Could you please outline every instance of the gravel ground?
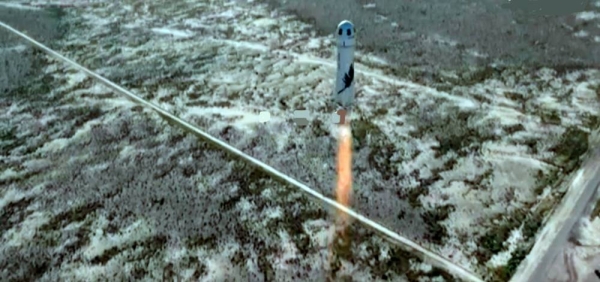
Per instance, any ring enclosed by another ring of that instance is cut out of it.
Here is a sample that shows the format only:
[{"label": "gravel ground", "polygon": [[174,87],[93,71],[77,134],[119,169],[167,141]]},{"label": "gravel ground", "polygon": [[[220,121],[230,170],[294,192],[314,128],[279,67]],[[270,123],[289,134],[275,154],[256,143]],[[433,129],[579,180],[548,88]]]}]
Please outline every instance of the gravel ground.
[{"label": "gravel ground", "polygon": [[[330,211],[297,192],[280,184],[170,125],[160,117],[128,101],[59,62],[42,57],[42,72],[25,85],[0,96],[0,191],[1,233],[0,280],[49,280],[94,281],[138,279],[142,280],[263,281],[321,281],[327,276],[354,281],[453,281],[454,277],[415,258],[359,226],[352,225],[352,241],[337,246],[335,260],[328,262],[327,242],[331,240]],[[537,231],[564,193],[561,180],[569,178],[588,149],[588,136],[598,125],[599,71],[517,67],[442,73],[444,80],[431,87],[415,83],[400,75],[385,57],[364,50],[357,57],[358,95],[353,127],[355,150],[355,208],[367,216],[437,252],[490,281],[506,281],[530,249]],[[100,3],[66,9],[60,21],[71,28],[55,45],[60,52],[318,190],[331,197],[334,178],[335,129],[330,123],[331,113],[328,103],[334,69],[332,36],[321,36],[314,26],[265,6],[219,1],[166,2],[162,1],[124,1],[118,4]],[[293,122],[293,110],[305,109],[313,113],[305,127]],[[270,111],[272,119],[265,123],[259,122],[259,111]],[[597,226],[600,221],[591,216],[589,226]]]}]

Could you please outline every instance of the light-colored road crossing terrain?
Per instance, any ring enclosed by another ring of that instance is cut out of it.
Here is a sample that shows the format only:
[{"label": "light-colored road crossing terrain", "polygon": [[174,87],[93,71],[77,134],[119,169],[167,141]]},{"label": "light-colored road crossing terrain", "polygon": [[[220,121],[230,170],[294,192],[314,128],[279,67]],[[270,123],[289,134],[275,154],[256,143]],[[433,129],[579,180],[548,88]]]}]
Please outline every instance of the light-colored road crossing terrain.
[{"label": "light-colored road crossing terrain", "polygon": [[[358,224],[353,225],[351,247],[337,249],[336,261],[327,264],[331,217],[327,208],[176,127],[153,112],[129,101],[56,59],[43,56],[40,73],[25,85],[0,96],[0,280],[85,281],[164,280],[171,281],[323,281],[329,274],[342,281],[456,281],[453,276],[424,262]],[[569,189],[582,189],[578,169],[598,142],[600,71],[507,68],[475,78],[448,75],[445,88],[431,88],[393,74],[392,68],[380,57],[366,52],[357,54],[357,109],[352,123],[354,138],[354,208],[366,216],[436,252],[488,281],[508,281],[531,249],[540,231]],[[117,4],[99,2],[65,9],[61,20],[70,28],[54,46],[57,51],[332,198],[336,142],[329,103],[334,71],[333,36],[318,36],[307,23],[260,5],[239,2],[197,1],[121,1]],[[564,271],[551,276],[558,281],[594,281],[594,265],[599,265],[600,210],[591,205],[577,224],[564,255]],[[292,112],[302,108],[314,113],[306,127],[294,124]],[[259,111],[270,111],[271,121],[259,123]]]}]

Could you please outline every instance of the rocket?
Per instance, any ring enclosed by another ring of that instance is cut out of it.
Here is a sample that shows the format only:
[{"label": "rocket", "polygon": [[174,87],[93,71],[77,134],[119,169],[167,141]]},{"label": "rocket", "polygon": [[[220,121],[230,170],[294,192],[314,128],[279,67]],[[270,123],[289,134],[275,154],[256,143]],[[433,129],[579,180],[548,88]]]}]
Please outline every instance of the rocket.
[{"label": "rocket", "polygon": [[336,81],[333,96],[334,101],[340,109],[349,111],[353,105],[355,93],[354,87],[355,83],[354,68],[353,64],[355,47],[355,27],[350,21],[344,20],[338,24],[336,33],[337,39],[337,66]]},{"label": "rocket", "polygon": [[[337,182],[335,192],[337,202],[346,207],[351,206],[352,194],[352,137],[349,119],[349,113],[354,100],[354,68],[353,64],[355,43],[355,32],[354,25],[348,21],[343,21],[338,25],[337,34],[337,67],[336,82],[333,97],[339,108],[337,112],[339,116],[339,139],[337,155]],[[344,248],[349,247],[350,240],[347,235],[346,230],[350,224],[350,219],[349,215],[339,210],[336,217],[336,228],[338,239],[333,239],[338,242],[344,242]],[[333,250],[329,253],[333,255]]]}]

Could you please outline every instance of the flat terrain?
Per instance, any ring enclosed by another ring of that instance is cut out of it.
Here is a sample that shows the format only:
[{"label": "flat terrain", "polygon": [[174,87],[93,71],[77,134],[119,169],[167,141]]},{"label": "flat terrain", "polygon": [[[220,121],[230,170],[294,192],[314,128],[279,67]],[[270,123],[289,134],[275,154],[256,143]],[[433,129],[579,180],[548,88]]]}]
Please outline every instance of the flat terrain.
[{"label": "flat terrain", "polygon": [[[0,93],[5,94],[15,88],[27,83],[30,75],[39,75],[39,66],[36,65],[38,61],[34,55],[35,51],[12,35],[2,29],[0,33],[0,70]],[[59,9],[38,9],[14,8],[15,4],[0,1],[0,21],[10,25],[19,30],[27,31],[28,34],[47,44],[52,44],[53,41],[60,38],[63,34],[65,30],[60,21],[61,14]]]},{"label": "flat terrain", "polygon": [[313,23],[312,27],[321,35],[330,35],[340,21],[346,19],[352,20],[357,28],[360,49],[374,52],[387,59],[396,70],[415,74],[413,79],[428,81],[438,81],[437,70],[457,70],[494,64],[499,67],[506,66],[525,66],[567,68],[600,67],[600,2],[596,0],[571,1],[487,0],[476,1],[454,0],[415,1],[407,0],[338,0],[326,1],[312,0],[300,1],[278,0],[263,0],[272,6],[294,13],[307,22]]},{"label": "flat terrain", "polygon": [[[0,281],[21,279],[93,281],[137,279],[158,280],[322,281],[326,276],[359,281],[454,281],[452,276],[417,259],[355,224],[351,229],[353,239],[349,247],[336,249],[336,261],[328,262],[331,219],[329,210],[176,128],[151,111],[147,111],[53,59],[42,57],[41,70],[28,84],[0,96],[0,217],[9,219],[0,223]],[[495,69],[441,72],[443,79],[424,87],[401,75],[392,60],[375,51],[362,51],[357,57],[357,109],[353,123],[355,150],[355,209],[491,281],[506,281],[527,254],[543,221],[565,192],[560,183],[580,166],[580,159],[588,150],[588,137],[599,125],[600,71],[587,69],[543,68],[534,69],[516,65]],[[60,52],[329,196],[333,196],[335,135],[329,103],[334,68],[332,36],[322,34],[309,23],[263,5],[214,1],[125,1],[118,4],[98,3],[66,10],[60,21],[71,28],[55,45]],[[293,122],[293,111],[301,108],[313,113],[305,127]],[[259,121],[259,111],[269,111],[272,119],[265,123]],[[591,216],[589,225],[595,228],[600,221]]]}]

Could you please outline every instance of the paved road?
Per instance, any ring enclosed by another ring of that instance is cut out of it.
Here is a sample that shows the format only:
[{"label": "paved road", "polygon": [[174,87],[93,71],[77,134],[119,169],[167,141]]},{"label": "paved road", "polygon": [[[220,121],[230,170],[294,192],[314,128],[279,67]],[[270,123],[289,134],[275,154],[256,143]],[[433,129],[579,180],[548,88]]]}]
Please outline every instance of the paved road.
[{"label": "paved road", "polygon": [[[521,268],[516,272],[510,281],[571,281],[570,276],[587,278],[579,281],[599,281],[593,271],[599,268],[596,262],[600,260],[600,256],[593,255],[594,245],[583,247],[587,242],[582,244],[581,241],[593,236],[590,232],[594,228],[584,228],[588,232],[584,232],[578,228],[581,219],[587,217],[591,214],[595,204],[598,200],[598,189],[600,181],[600,150],[596,149],[591,151],[588,159],[570,181],[568,190],[559,206],[555,209],[553,214],[539,233],[536,244],[530,252],[530,257],[523,262]],[[568,257],[574,255],[577,259],[576,264],[572,262],[573,258],[564,261]],[[575,276],[569,272],[576,272]]]},{"label": "paved road", "polygon": [[[0,94],[6,93],[10,90],[21,85],[27,80],[29,76],[35,69],[35,58],[33,54],[33,49],[24,42],[3,29],[0,29]],[[4,22],[18,29],[26,32],[43,42],[48,43],[52,40],[60,37],[63,32],[60,23],[60,12],[55,9],[47,9],[43,10],[33,9],[14,8],[4,2],[0,1],[0,21]]]},{"label": "paved road", "polygon": [[404,0],[305,0],[301,1],[279,0],[265,0],[274,7],[290,11],[315,24],[321,34],[332,33],[339,21],[346,19],[353,20],[360,32],[359,42],[365,50],[372,50],[382,55],[399,67],[424,67],[430,69],[449,69],[467,66],[483,66],[492,63],[511,65],[578,67],[585,66],[600,67],[600,0],[574,1],[488,0],[469,1],[465,0],[434,0],[426,1]]}]

